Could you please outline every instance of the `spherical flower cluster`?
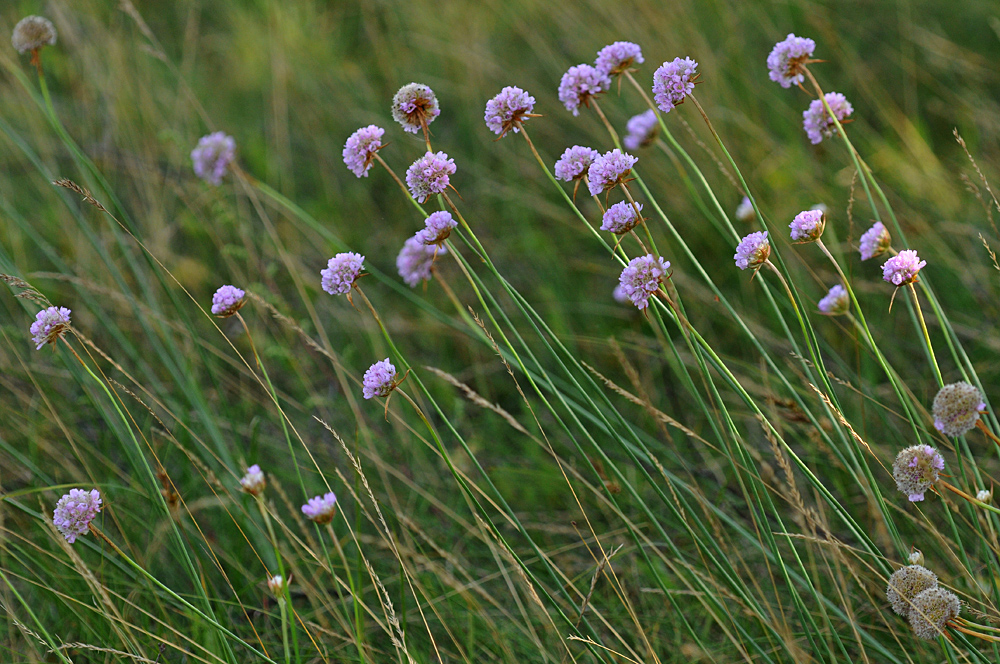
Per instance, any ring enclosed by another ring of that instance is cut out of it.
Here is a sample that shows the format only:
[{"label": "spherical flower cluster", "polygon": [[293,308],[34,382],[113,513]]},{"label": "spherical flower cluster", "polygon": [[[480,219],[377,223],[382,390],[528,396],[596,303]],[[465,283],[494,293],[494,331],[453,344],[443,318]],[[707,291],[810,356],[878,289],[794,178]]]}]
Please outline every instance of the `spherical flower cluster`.
[{"label": "spherical flower cluster", "polygon": [[678,58],[664,63],[654,72],[652,89],[655,103],[660,110],[667,113],[683,102],[686,97],[694,90],[698,63],[690,58]]},{"label": "spherical flower cluster", "polygon": [[244,306],[245,302],[245,291],[234,286],[230,285],[223,285],[214,293],[212,301],[211,312],[215,316],[223,318],[232,316]]},{"label": "spherical flower cluster", "polygon": [[978,388],[966,382],[957,382],[943,386],[934,398],[932,406],[932,413],[934,417],[934,426],[948,437],[955,437],[963,435],[970,430],[975,427],[980,417],[980,412],[986,409],[986,404]]},{"label": "spherical flower cluster", "polygon": [[191,151],[191,156],[195,175],[212,184],[218,186],[235,157],[236,144],[234,139],[223,132],[219,131],[200,138],[197,147]]},{"label": "spherical flower cluster", "polygon": [[790,236],[793,242],[800,243],[806,243],[816,241],[821,237],[824,230],[826,222],[824,212],[817,210],[809,210],[801,212],[795,216],[789,226],[790,230]]},{"label": "spherical flower cluster", "polygon": [[896,482],[898,490],[905,494],[911,502],[923,501],[925,492],[938,481],[940,472],[944,469],[945,463],[943,458],[936,449],[928,445],[915,445],[904,449],[899,452],[893,464],[893,476]]},{"label": "spherical flower cluster", "polygon": [[636,150],[642,147],[646,147],[654,141],[656,137],[658,129],[658,119],[656,114],[651,108],[644,112],[634,116],[628,120],[626,127],[626,135],[623,141],[625,148],[629,150]]},{"label": "spherical flower cluster", "polygon": [[640,64],[644,62],[641,49],[637,44],[623,41],[618,41],[602,48],[598,53],[595,63],[596,69],[603,74],[613,76],[627,71],[634,64]]},{"label": "spherical flower cluster", "polygon": [[36,315],[36,319],[29,329],[37,350],[47,343],[55,343],[66,330],[70,323],[71,310],[64,307],[49,307],[40,311]]},{"label": "spherical flower cluster", "polygon": [[440,113],[438,102],[434,93],[428,86],[414,82],[404,86],[397,91],[392,100],[391,111],[394,120],[398,122],[406,132],[415,134],[422,128],[430,124]]},{"label": "spherical flower cluster", "polygon": [[329,492],[322,496],[315,496],[309,499],[307,503],[301,506],[301,510],[306,517],[317,524],[322,525],[330,522],[335,514],[336,498],[333,492]]},{"label": "spherical flower cluster", "polygon": [[776,44],[767,59],[770,80],[777,82],[784,88],[788,88],[794,85],[799,85],[804,79],[804,67],[813,54],[816,44],[812,39],[800,37],[790,33],[786,39]]},{"label": "spherical flower cluster", "polygon": [[283,595],[286,585],[285,579],[280,575],[276,575],[269,577],[267,581],[268,587],[272,594],[276,597],[280,597]]},{"label": "spherical flower cluster", "polygon": [[636,210],[636,205],[641,213],[642,204],[633,205],[627,201],[623,201],[610,206],[604,213],[602,220],[601,230],[608,231],[618,235],[625,234],[634,228],[641,220]]},{"label": "spherical flower cluster", "polygon": [[766,231],[761,232],[754,232],[747,235],[742,239],[737,248],[734,258],[736,266],[743,270],[750,268],[754,269],[758,269],[763,265],[770,255],[770,246]]},{"label": "spherical flower cluster", "polygon": [[945,589],[938,587],[934,587],[917,594],[913,599],[909,614],[909,620],[915,635],[919,638],[927,640],[934,640],[942,634],[949,621],[958,617],[961,610],[961,602],[955,594]]},{"label": "spherical flower cluster", "polygon": [[840,283],[830,288],[829,293],[818,302],[818,307],[821,312],[826,315],[841,315],[847,313],[850,305],[850,301],[847,291]]},{"label": "spherical flower cluster", "polygon": [[332,295],[345,295],[350,293],[354,283],[358,278],[362,270],[365,257],[354,252],[342,252],[329,259],[327,267],[321,271],[321,288]]},{"label": "spherical flower cluster", "polygon": [[570,112],[575,116],[579,115],[579,109],[580,105],[587,106],[591,98],[608,90],[611,84],[611,80],[609,76],[592,66],[585,64],[581,64],[572,67],[564,74],[560,82],[558,93],[559,99]]},{"label": "spherical flower cluster", "polygon": [[582,178],[586,175],[593,161],[601,155],[598,151],[588,147],[578,145],[566,149],[554,165],[554,172],[556,178],[567,182]]},{"label": "spherical flower cluster", "polygon": [[385,130],[373,124],[356,130],[347,140],[342,152],[343,160],[346,166],[359,178],[366,177],[378,150],[383,146],[381,139]]},{"label": "spherical flower cluster", "polygon": [[53,524],[69,543],[73,544],[78,536],[87,534],[89,530],[89,525],[99,512],[102,504],[102,499],[98,490],[94,489],[87,491],[74,488],[60,498],[56,505],[53,515]]},{"label": "spherical flower cluster", "polygon": [[860,237],[859,244],[860,255],[862,260],[867,260],[881,255],[887,251],[891,244],[891,237],[888,231],[881,222],[876,222]]},{"label": "spherical flower cluster", "polygon": [[915,250],[904,250],[889,259],[882,266],[884,280],[898,287],[913,283],[916,279],[919,270],[926,266],[926,261],[921,260]]},{"label": "spherical flower cluster", "polygon": [[667,273],[670,263],[659,257],[649,254],[632,259],[622,272],[620,276],[620,285],[625,296],[639,309],[644,309],[648,307],[648,300],[651,295],[655,294]]},{"label": "spherical flower cluster", "polygon": [[895,571],[890,577],[886,592],[887,598],[893,610],[899,615],[905,617],[909,616],[913,599],[923,591],[937,587],[938,583],[937,577],[933,572],[918,564],[912,564]]},{"label": "spherical flower cluster", "polygon": [[736,219],[742,222],[747,223],[753,221],[756,214],[752,203],[748,197],[744,196],[742,200],[735,210]]},{"label": "spherical flower cluster", "polygon": [[266,479],[258,464],[255,464],[246,469],[244,476],[240,480],[241,487],[245,492],[255,496],[260,495],[266,487]]},{"label": "spherical flower cluster", "polygon": [[[812,144],[818,144],[825,138],[829,138],[835,135],[837,131],[836,124],[827,112],[822,100],[816,99],[811,102],[809,108],[803,112],[803,126]],[[853,107],[846,99],[843,94],[835,92],[825,93],[825,99],[837,120],[841,123],[853,113]]]},{"label": "spherical flower cluster", "polygon": [[451,231],[457,226],[457,222],[453,217],[450,212],[444,211],[439,211],[431,214],[425,219],[425,228],[418,232],[416,236],[424,245],[439,245],[445,241],[450,235]]},{"label": "spherical flower cluster", "polygon": [[588,170],[588,187],[592,195],[597,195],[616,186],[624,181],[637,161],[637,158],[616,148],[595,158]]},{"label": "spherical flower cluster", "polygon": [[20,53],[37,50],[47,45],[55,45],[57,38],[57,33],[55,27],[48,19],[38,16],[27,16],[17,23],[12,33],[11,41],[14,48]]},{"label": "spherical flower cluster", "polygon": [[487,102],[484,117],[487,127],[496,134],[502,137],[512,130],[517,133],[521,124],[532,114],[535,102],[535,98],[520,88],[511,86],[503,87],[502,91]]},{"label": "spherical flower cluster", "polygon": [[406,182],[411,194],[418,202],[423,203],[432,195],[440,194],[445,192],[450,183],[449,176],[455,173],[457,169],[453,159],[450,159],[446,153],[442,152],[433,153],[428,151],[424,156],[418,159],[406,170]]},{"label": "spherical flower cluster", "polygon": [[421,236],[422,230],[415,235],[407,239],[397,257],[396,262],[398,272],[406,284],[413,288],[422,282],[430,279],[433,265],[436,256],[446,253],[447,249],[442,246],[430,245],[426,244]]},{"label": "spherical flower cluster", "polygon": [[394,381],[396,374],[396,370],[387,357],[385,360],[374,363],[370,367],[365,373],[363,379],[363,397],[366,399],[371,399],[377,396],[384,397],[388,395],[395,387]]}]

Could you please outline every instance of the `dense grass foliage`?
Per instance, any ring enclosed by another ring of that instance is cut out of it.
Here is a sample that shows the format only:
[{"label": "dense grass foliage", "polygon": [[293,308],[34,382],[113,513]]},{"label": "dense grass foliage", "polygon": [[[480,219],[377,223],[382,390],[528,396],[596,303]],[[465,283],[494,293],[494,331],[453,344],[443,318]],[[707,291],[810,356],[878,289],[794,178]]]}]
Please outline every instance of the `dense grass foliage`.
[{"label": "dense grass foliage", "polygon": [[[4,662],[276,662],[987,662],[1000,660],[1000,511],[989,492],[1000,475],[999,400],[1000,238],[1000,13],[986,0],[815,3],[708,0],[613,2],[133,2],[19,0],[0,7],[0,35],[28,14],[46,15],[60,33],[34,68],[28,55],[0,45],[0,327],[0,606],[9,626],[0,637]],[[637,42],[646,57],[633,76],[645,95],[660,63],[688,55],[699,62],[695,95],[659,119],[658,138],[640,150],[627,190],[643,207],[644,224],[621,240],[599,230],[603,204],[624,200],[623,186],[595,198],[548,173],[565,148],[578,144],[609,152],[647,102],[626,75],[575,118],[556,97],[562,74],[617,39]],[[426,149],[423,134],[405,134],[389,113],[393,93],[412,80],[431,86],[441,106],[428,140],[456,161],[451,190],[420,206],[379,162],[361,179],[346,170],[340,152],[352,131],[373,123],[386,129],[379,156],[398,178]],[[802,113],[817,96],[812,80],[786,90],[768,79],[766,55],[790,31],[816,40],[815,85],[845,94],[855,111],[834,135],[813,146],[802,129]],[[885,588],[890,573],[918,559],[962,600],[961,616],[924,641],[890,607]],[[396,273],[397,252],[434,210],[450,210],[461,223],[434,258],[433,278],[410,289]],[[891,232],[893,250],[914,249],[927,262],[915,284],[896,289],[882,279],[882,258],[859,261],[858,239],[878,219]],[[942,384],[968,381],[985,396],[979,427],[953,438],[937,431],[930,407]],[[625,263],[648,250],[671,262],[669,275],[646,311],[611,297]],[[931,444],[945,459],[945,472],[918,502],[897,490],[892,464],[901,449]],[[69,544],[52,525],[55,502],[72,488],[99,489],[104,503],[91,531]],[[533,94],[537,116],[499,140],[482,122],[485,103],[509,84]],[[200,137],[218,130],[235,137],[238,156],[218,187],[194,176],[190,154]],[[345,250],[364,254],[364,272],[347,297],[323,292],[319,271]],[[72,328],[37,351],[27,329],[48,304],[72,309]],[[758,272],[738,270],[732,258],[742,235],[767,230],[771,261]],[[792,244],[787,224],[817,203],[827,206],[823,243]],[[362,399],[364,370],[387,357],[403,379],[386,398]],[[212,294],[225,283],[247,291],[239,316],[212,317]],[[837,282],[849,288],[849,315],[822,316],[816,302]],[[336,514],[327,525],[306,519],[300,505],[328,492],[336,494]],[[240,477],[258,463],[268,483],[258,496],[241,490]],[[739,219],[734,211],[748,192],[758,212]]]}]

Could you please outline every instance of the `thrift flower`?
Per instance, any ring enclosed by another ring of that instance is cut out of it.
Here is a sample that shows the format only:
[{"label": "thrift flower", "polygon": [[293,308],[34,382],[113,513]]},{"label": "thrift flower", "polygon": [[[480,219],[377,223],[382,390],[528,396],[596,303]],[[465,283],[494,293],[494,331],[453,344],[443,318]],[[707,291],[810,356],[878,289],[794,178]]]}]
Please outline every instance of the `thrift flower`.
[{"label": "thrift flower", "polygon": [[737,248],[734,258],[737,267],[744,271],[749,268],[758,269],[763,265],[770,255],[770,248],[769,241],[767,237],[767,231],[750,233],[742,239]]},{"label": "thrift flower", "polygon": [[332,295],[345,295],[350,293],[354,283],[359,277],[362,270],[365,257],[354,252],[342,252],[329,259],[327,268],[321,270],[321,288]]},{"label": "thrift flower", "polygon": [[678,58],[664,63],[654,72],[652,89],[656,106],[666,114],[682,103],[686,97],[694,90],[698,63],[690,58]]},{"label": "thrift flower", "polygon": [[425,231],[419,231],[416,235],[407,239],[396,259],[397,269],[404,282],[412,288],[416,287],[420,282],[430,280],[432,267],[436,256],[447,252],[446,247],[426,244],[420,235]]},{"label": "thrift flower", "polygon": [[381,140],[385,130],[373,124],[357,130],[348,138],[342,152],[343,160],[345,164],[358,178],[367,176],[378,150],[383,147]]},{"label": "thrift flower", "polygon": [[939,587],[934,587],[919,593],[913,600],[909,615],[910,623],[916,637],[927,640],[934,640],[942,634],[949,621],[958,617],[961,609],[961,602],[954,593]]},{"label": "thrift flower", "polygon": [[634,116],[628,120],[626,127],[626,135],[623,141],[625,148],[629,150],[637,150],[641,147],[645,147],[651,144],[655,140],[658,130],[658,119],[656,114],[652,109],[648,109],[644,112]]},{"label": "thrift flower", "polygon": [[742,200],[735,210],[735,215],[738,220],[745,223],[748,223],[754,220],[756,214],[752,204],[748,197],[744,196]]},{"label": "thrift flower", "polygon": [[922,565],[924,561],[924,556],[920,550],[913,550],[908,557],[908,561],[909,561],[911,565]]},{"label": "thrift flower", "polygon": [[234,139],[220,131],[202,137],[190,155],[193,163],[193,168],[196,176],[216,186],[220,185],[222,179],[226,174],[235,157],[236,144]]},{"label": "thrift flower", "polygon": [[56,505],[53,515],[53,522],[57,529],[70,544],[74,543],[77,537],[89,533],[89,525],[101,509],[102,499],[98,490],[94,489],[87,491],[74,488],[60,498]]},{"label": "thrift flower", "polygon": [[610,76],[587,64],[581,64],[572,67],[564,74],[559,85],[558,94],[559,99],[574,116],[579,116],[579,106],[589,106],[589,100],[593,97],[608,90],[611,84]]},{"label": "thrift flower", "polygon": [[926,261],[921,260],[915,250],[904,250],[889,259],[882,265],[884,280],[898,287],[915,282],[919,270],[926,266]]},{"label": "thrift flower", "polygon": [[943,458],[936,449],[928,445],[916,445],[901,450],[893,463],[893,476],[896,482],[898,490],[905,494],[911,502],[923,501],[925,492],[938,481],[940,472],[944,469],[945,463]]},{"label": "thrift flower", "polygon": [[582,178],[587,175],[589,167],[600,155],[598,151],[591,148],[577,145],[566,149],[554,165],[554,172],[556,178],[567,182]]},{"label": "thrift flower", "polygon": [[813,39],[798,37],[790,33],[786,39],[776,44],[767,59],[770,80],[777,82],[784,88],[801,84],[804,79],[804,68],[812,56],[816,45]]},{"label": "thrift flower", "polygon": [[301,510],[306,517],[317,524],[322,525],[330,522],[335,514],[336,500],[334,493],[329,492],[322,496],[316,496],[309,499],[307,503],[301,506]]},{"label": "thrift flower", "polygon": [[918,564],[914,564],[898,569],[890,576],[886,592],[887,598],[893,610],[899,615],[905,617],[909,616],[913,599],[920,593],[931,588],[937,587],[938,583],[937,577],[933,572]]},{"label": "thrift flower", "polygon": [[986,404],[978,388],[966,382],[957,382],[943,386],[933,400],[932,409],[935,428],[950,437],[956,437],[964,434],[975,427],[980,417],[980,412],[985,410]]},{"label": "thrift flower", "polygon": [[404,86],[397,91],[392,100],[391,111],[393,117],[402,127],[406,132],[415,134],[421,129],[430,124],[440,113],[438,102],[434,93],[427,85],[416,83],[411,83]]},{"label": "thrift flower", "polygon": [[830,288],[829,293],[818,302],[818,307],[821,313],[828,315],[841,315],[848,312],[850,304],[849,296],[846,290],[840,283]]},{"label": "thrift flower", "polygon": [[240,480],[241,487],[245,492],[255,496],[260,495],[264,490],[266,486],[266,479],[258,464],[255,464],[247,468],[245,475]]},{"label": "thrift flower", "polygon": [[983,489],[977,492],[976,497],[977,500],[984,503],[988,503],[992,501],[992,491]]},{"label": "thrift flower", "polygon": [[425,228],[418,232],[416,236],[424,245],[440,245],[449,237],[452,230],[457,226],[457,222],[452,216],[450,212],[444,211],[440,211],[430,214],[425,221]]},{"label": "thrift flower", "polygon": [[49,307],[38,312],[34,323],[30,326],[29,330],[36,345],[36,350],[40,350],[46,343],[54,344],[59,339],[69,326],[71,310],[64,307]]},{"label": "thrift flower", "polygon": [[[610,206],[603,215],[601,230],[608,231],[618,235],[623,235],[633,229],[641,220],[636,211],[636,207],[627,201],[623,201]],[[643,205],[637,204],[640,212]]]},{"label": "thrift flower", "polygon": [[12,33],[11,41],[14,49],[21,53],[29,51],[36,51],[47,45],[55,45],[57,38],[57,33],[55,27],[48,19],[38,16],[27,16],[17,23]]},{"label": "thrift flower", "polygon": [[639,309],[647,309],[649,297],[657,292],[659,285],[667,275],[670,263],[658,257],[648,254],[632,259],[622,272],[620,276],[620,285],[626,297]]},{"label": "thrift flower", "polygon": [[[825,138],[829,138],[837,134],[836,124],[827,112],[822,100],[816,99],[811,102],[807,110],[803,112],[803,126],[812,144],[818,144]],[[853,107],[846,99],[843,94],[835,92],[825,93],[825,98],[837,120],[843,123],[853,112]]]},{"label": "thrift flower", "polygon": [[518,87],[507,86],[502,89],[500,93],[487,102],[485,112],[485,121],[488,128],[496,134],[502,137],[509,131],[519,132],[519,127],[527,118],[532,117],[535,101],[534,97]]},{"label": "thrift flower", "polygon": [[365,373],[363,379],[363,397],[366,399],[371,399],[377,396],[382,397],[388,396],[391,391],[397,386],[394,381],[396,374],[396,370],[387,357],[385,360],[374,363]]},{"label": "thrift flower", "polygon": [[615,301],[623,304],[631,301],[629,297],[626,293],[624,288],[620,283],[615,286],[612,295]]},{"label": "thrift flower", "polygon": [[891,244],[891,237],[884,225],[880,222],[876,222],[860,237],[859,244],[859,248],[861,259],[865,260],[882,255],[888,250]]},{"label": "thrift flower", "polygon": [[280,575],[274,575],[267,580],[268,588],[273,595],[280,598],[284,593],[286,585],[285,579]]},{"label": "thrift flower", "polygon": [[632,168],[638,160],[636,157],[622,152],[617,148],[594,159],[588,170],[588,187],[592,195],[597,195],[618,185],[624,183]]},{"label": "thrift flower", "polygon": [[800,212],[789,225],[791,239],[796,243],[806,243],[816,241],[821,237],[824,230],[826,222],[824,212],[817,210],[809,210]]},{"label": "thrift flower", "polygon": [[418,159],[406,170],[406,182],[411,194],[418,202],[423,203],[432,195],[444,193],[450,183],[449,176],[455,173],[457,169],[453,160],[444,152],[433,153],[428,151],[424,156]]},{"label": "thrift flower", "polygon": [[213,296],[211,311],[213,315],[222,318],[230,317],[245,305],[245,291],[230,285],[223,285],[217,290]]},{"label": "thrift flower", "polygon": [[624,72],[631,68],[633,64],[640,64],[644,62],[641,49],[637,44],[624,41],[618,41],[604,47],[598,52],[595,64],[596,69],[604,75],[613,76]]}]

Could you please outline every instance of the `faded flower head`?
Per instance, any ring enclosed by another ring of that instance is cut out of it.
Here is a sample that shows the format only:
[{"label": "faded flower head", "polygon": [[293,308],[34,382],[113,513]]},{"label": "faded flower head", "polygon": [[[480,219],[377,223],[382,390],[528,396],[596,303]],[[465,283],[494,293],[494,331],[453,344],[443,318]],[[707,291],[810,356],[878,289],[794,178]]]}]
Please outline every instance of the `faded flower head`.
[{"label": "faded flower head", "polygon": [[932,409],[935,428],[951,438],[963,435],[970,430],[975,427],[980,417],[980,412],[985,410],[986,404],[978,388],[966,382],[957,382],[943,386],[933,400]]},{"label": "faded flower head", "polygon": [[916,595],[913,599],[909,614],[910,623],[916,636],[922,639],[933,640],[942,634],[949,621],[958,617],[961,610],[961,602],[955,594],[945,589],[938,587],[933,587]]},{"label": "faded flower head", "polygon": [[57,503],[53,513],[53,522],[58,531],[62,534],[69,543],[73,544],[78,536],[87,534],[89,530],[89,525],[100,511],[102,503],[102,499],[98,490],[94,489],[87,491],[75,488],[62,496]]},{"label": "faded flower head", "polygon": [[840,315],[845,314],[849,310],[850,302],[849,296],[846,290],[840,283],[830,288],[829,293],[818,302],[818,307],[821,313],[828,315]]},{"label": "faded flower head", "polygon": [[260,495],[264,490],[266,486],[266,478],[259,465],[255,464],[246,469],[244,476],[240,480],[241,487],[245,492],[255,496]]},{"label": "faded flower head", "polygon": [[322,496],[316,496],[309,499],[307,503],[301,506],[301,510],[307,518],[316,523],[322,525],[330,522],[335,514],[336,498],[333,492],[329,492]]},{"label": "faded flower head", "polygon": [[415,134],[423,127],[430,124],[440,113],[438,102],[434,93],[427,85],[416,83],[411,83],[404,86],[397,91],[392,100],[391,111],[393,117],[402,127],[404,131]]},{"label": "faded flower head", "polygon": [[13,47],[20,53],[37,50],[47,45],[55,45],[57,38],[57,33],[53,24],[46,18],[32,15],[22,19],[15,25],[11,40]]},{"label": "faded flower head", "polygon": [[737,267],[743,270],[750,268],[757,270],[763,265],[770,255],[770,246],[766,231],[760,232],[759,231],[748,234],[742,239],[737,248],[734,258]]},{"label": "faded flower head", "polygon": [[424,245],[439,245],[445,241],[457,224],[450,212],[444,211],[438,211],[429,215],[425,221],[425,228],[418,232],[416,236]]},{"label": "faded flower head", "polygon": [[[825,138],[829,138],[837,134],[837,127],[833,120],[827,112],[822,100],[816,99],[811,102],[807,110],[803,111],[803,126],[812,144],[818,144]],[[853,107],[846,99],[842,93],[831,92],[824,95],[825,99],[837,120],[841,123],[853,113]]]},{"label": "faded flower head", "polygon": [[383,146],[381,139],[385,130],[373,124],[357,130],[348,138],[342,152],[343,160],[345,164],[358,178],[367,176],[376,154]]},{"label": "faded flower head", "polygon": [[976,497],[977,500],[984,503],[990,503],[992,500],[992,490],[983,489],[977,492]]},{"label": "faded flower head", "polygon": [[817,210],[808,210],[801,212],[795,216],[789,226],[790,230],[790,236],[793,242],[798,243],[806,243],[816,241],[822,236],[826,222],[824,212]]},{"label": "faded flower head", "polygon": [[236,144],[234,139],[220,131],[202,137],[190,154],[196,176],[218,187],[235,157]]},{"label": "faded flower head", "polygon": [[591,164],[601,155],[597,150],[587,147],[578,145],[566,149],[554,165],[554,172],[556,178],[567,182],[582,178],[587,174]]},{"label": "faded flower head", "polygon": [[924,555],[920,550],[914,549],[908,557],[908,561],[909,561],[911,565],[922,565],[924,561]]},{"label": "faded flower head", "polygon": [[394,381],[396,374],[396,369],[387,358],[371,365],[369,369],[365,372],[363,379],[363,397],[366,399],[371,399],[375,397],[385,397],[396,387]]},{"label": "faded flower head", "polygon": [[646,111],[634,116],[628,120],[626,127],[626,135],[623,141],[625,148],[629,150],[637,150],[642,147],[646,147],[655,140],[658,130],[658,119],[656,113],[651,109],[647,109]]},{"label": "faded flower head", "polygon": [[593,97],[608,90],[611,84],[610,77],[593,66],[585,64],[581,64],[572,67],[564,74],[560,82],[558,93],[559,99],[570,112],[575,116],[579,115],[579,106],[589,106],[589,100]]},{"label": "faded flower head", "polygon": [[622,152],[616,148],[595,158],[588,171],[588,187],[592,195],[597,195],[624,182],[638,159],[630,154]]},{"label": "faded flower head", "polygon": [[275,597],[281,597],[284,593],[286,585],[285,579],[280,575],[274,575],[267,579],[268,588]]},{"label": "faded flower head", "polygon": [[427,151],[424,156],[418,159],[406,170],[406,182],[411,194],[418,202],[423,203],[431,196],[445,192],[450,183],[449,176],[455,173],[457,168],[453,160],[444,152],[434,153]]},{"label": "faded flower head", "polygon": [[[610,206],[604,213],[602,220],[601,230],[608,231],[618,235],[625,234],[634,228],[641,220],[636,211],[636,207],[627,201],[623,201]],[[641,213],[642,204],[636,204]]]},{"label": "faded flower head", "polygon": [[640,64],[644,62],[640,46],[634,43],[623,41],[618,41],[602,48],[598,53],[595,63],[596,69],[603,74],[613,76],[624,72],[631,68],[633,64]]},{"label": "faded flower head", "polygon": [[501,92],[487,102],[484,117],[487,127],[496,134],[502,137],[509,131],[519,132],[519,127],[533,112],[535,98],[519,87],[508,86],[503,88]]},{"label": "faded flower head", "polygon": [[212,300],[211,313],[216,316],[222,318],[229,317],[233,315],[243,307],[245,303],[245,291],[234,286],[230,285],[222,285],[215,293]]},{"label": "faded flower head", "polygon": [[669,112],[682,103],[686,97],[694,90],[698,63],[690,58],[678,58],[664,63],[654,72],[652,89],[656,106],[665,113]]},{"label": "faded flower head", "polygon": [[891,244],[891,237],[888,231],[881,222],[876,222],[860,237],[859,244],[860,255],[862,260],[867,260],[881,255],[887,251]]},{"label": "faded flower head", "polygon": [[46,343],[54,344],[59,339],[69,326],[71,310],[64,307],[49,307],[38,312],[34,323],[30,326],[29,330],[36,345],[36,350],[40,350]]},{"label": "faded flower head", "polygon": [[915,250],[904,250],[889,259],[882,266],[884,280],[898,287],[915,282],[919,271],[926,266],[926,261],[921,260]]},{"label": "faded flower head", "polygon": [[923,501],[925,492],[938,481],[940,472],[944,469],[945,463],[943,458],[936,449],[928,445],[915,445],[904,449],[899,452],[893,464],[893,476],[896,482],[898,490],[905,494],[911,502]]},{"label": "faded flower head", "polygon": [[655,257],[651,254],[633,258],[620,274],[620,285],[625,296],[639,309],[644,309],[648,307],[648,300],[651,295],[655,294],[666,275],[671,264],[660,257]]},{"label": "faded flower head", "polygon": [[928,589],[937,587],[938,581],[936,576],[933,572],[918,564],[912,564],[895,571],[890,577],[886,592],[887,598],[895,613],[904,617],[909,615],[913,599],[920,593]]},{"label": "faded flower head", "polygon": [[342,252],[329,259],[327,267],[321,271],[321,288],[332,295],[345,295],[350,293],[354,283],[359,277],[363,267],[364,256],[354,252]]},{"label": "faded flower head", "polygon": [[613,298],[616,302],[624,304],[626,303],[630,303],[631,301],[629,297],[626,293],[624,288],[619,282],[615,287],[612,293]]},{"label": "faded flower head", "polygon": [[437,255],[448,253],[446,247],[425,243],[421,236],[424,231],[419,231],[417,234],[407,239],[397,257],[396,262],[398,272],[408,286],[414,288],[423,281],[430,280],[434,261]]},{"label": "faded flower head", "polygon": [[756,214],[753,205],[748,197],[744,196],[742,200],[735,210],[735,215],[738,220],[745,223],[748,223],[754,220]]},{"label": "faded flower head", "polygon": [[788,88],[794,85],[799,85],[804,79],[804,67],[813,54],[816,45],[813,39],[798,37],[790,32],[786,39],[776,44],[767,58],[770,79],[778,83],[784,88]]}]

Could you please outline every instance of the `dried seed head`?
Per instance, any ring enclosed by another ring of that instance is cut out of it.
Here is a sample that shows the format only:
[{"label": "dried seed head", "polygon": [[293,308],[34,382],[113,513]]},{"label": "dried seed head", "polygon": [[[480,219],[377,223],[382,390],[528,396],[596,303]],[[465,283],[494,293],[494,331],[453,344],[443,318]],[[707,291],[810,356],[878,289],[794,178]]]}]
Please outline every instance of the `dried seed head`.
[{"label": "dried seed head", "polygon": [[910,623],[916,636],[922,639],[931,640],[936,639],[943,631],[949,621],[958,617],[961,609],[961,602],[954,593],[939,587],[933,587],[916,595],[913,599],[909,614]]},{"label": "dried seed head", "polygon": [[936,449],[928,445],[916,445],[901,450],[893,463],[893,476],[897,484],[897,489],[908,496],[910,502],[924,501],[924,492],[938,481],[940,471],[944,469],[944,459]]},{"label": "dried seed head", "polygon": [[905,617],[909,616],[912,602],[916,595],[928,589],[937,587],[937,577],[933,572],[918,564],[913,564],[896,571],[890,576],[886,592],[887,598],[894,611],[899,615]]},{"label": "dried seed head", "polygon": [[982,396],[977,387],[965,382],[959,382],[943,386],[935,397],[932,407],[935,427],[944,434],[951,437],[961,436],[976,426],[980,416],[980,412],[987,407]]},{"label": "dried seed head", "polygon": [[37,50],[47,45],[55,45],[57,38],[57,33],[55,27],[48,19],[38,16],[28,16],[19,21],[14,28],[11,39],[13,47],[20,53]]}]

